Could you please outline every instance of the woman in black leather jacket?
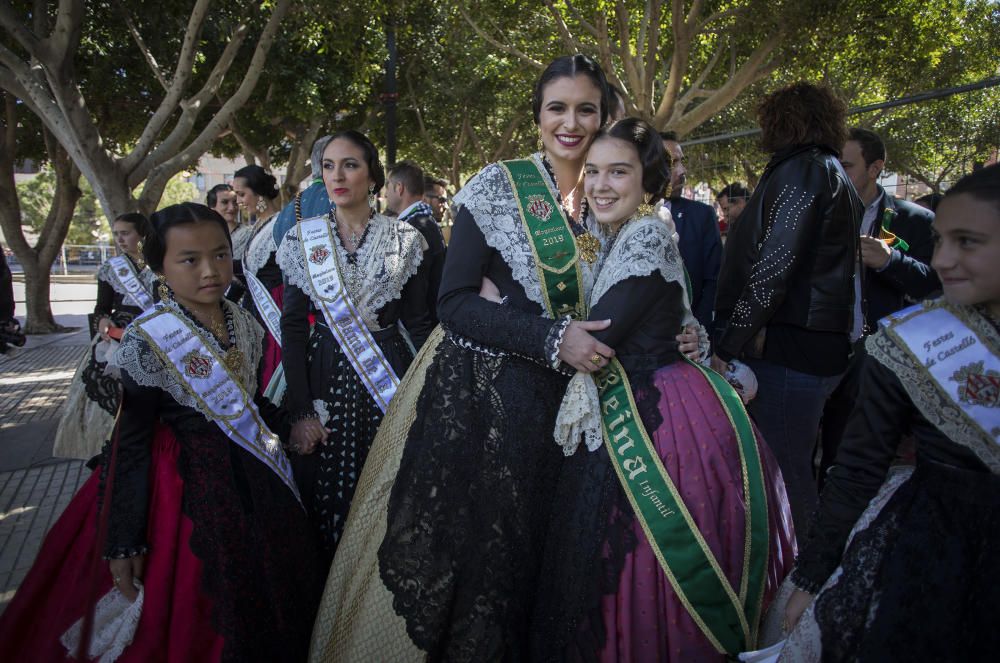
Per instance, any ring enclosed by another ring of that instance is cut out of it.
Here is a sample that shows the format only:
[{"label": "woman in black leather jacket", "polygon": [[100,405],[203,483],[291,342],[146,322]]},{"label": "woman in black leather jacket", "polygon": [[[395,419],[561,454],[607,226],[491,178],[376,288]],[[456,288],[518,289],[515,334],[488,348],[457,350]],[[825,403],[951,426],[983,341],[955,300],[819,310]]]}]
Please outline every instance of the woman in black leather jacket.
[{"label": "woman in black leather jacket", "polygon": [[769,94],[758,109],[763,147],[773,155],[725,248],[716,301],[713,365],[722,370],[731,359],[743,359],[757,375],[760,392],[748,408],[777,458],[784,476],[796,526],[801,531],[818,498],[812,472],[812,456],[823,406],[846,367],[850,348],[861,202],[839,162],[836,148],[846,139],[845,106],[830,90],[802,82]]}]

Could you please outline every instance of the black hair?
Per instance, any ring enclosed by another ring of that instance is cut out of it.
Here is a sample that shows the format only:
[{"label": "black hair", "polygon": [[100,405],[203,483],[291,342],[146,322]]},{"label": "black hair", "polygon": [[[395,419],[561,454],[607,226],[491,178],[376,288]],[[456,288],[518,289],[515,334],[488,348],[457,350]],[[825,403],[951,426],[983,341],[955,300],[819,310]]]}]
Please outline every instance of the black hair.
[{"label": "black hair", "polygon": [[650,124],[640,119],[629,117],[618,121],[599,132],[595,138],[595,143],[602,138],[615,138],[630,143],[636,148],[642,168],[642,184],[645,192],[653,195],[650,204],[654,204],[663,198],[666,186],[670,179],[670,172],[668,156],[658,133]]},{"label": "black hair", "polygon": [[933,212],[936,212],[937,207],[944,196],[940,193],[932,192],[916,198],[913,202],[924,206]]},{"label": "black hair", "polygon": [[437,178],[431,175],[425,174],[424,181],[424,188],[425,194],[435,186],[441,186],[447,190],[448,182],[441,178]]},{"label": "black hair", "polygon": [[674,131],[660,131],[658,135],[662,141],[666,141],[679,142],[678,134]]},{"label": "black hair", "polygon": [[278,198],[279,194],[276,178],[259,165],[254,164],[243,167],[234,173],[234,178],[241,178],[245,180],[249,188],[257,195],[272,200]]},{"label": "black hair", "polygon": [[565,77],[572,78],[579,75],[585,75],[590,79],[601,94],[600,107],[601,125],[605,124],[609,116],[609,111],[611,100],[611,95],[605,74],[600,66],[591,58],[582,54],[576,54],[571,56],[562,56],[552,61],[541,74],[535,85],[532,96],[532,108],[535,125],[539,124],[544,91],[548,84],[557,79]]},{"label": "black hair", "polygon": [[748,188],[737,182],[726,185],[716,196],[717,201],[719,199],[725,198],[729,200],[748,200],[752,194]]},{"label": "black hair", "polygon": [[942,200],[951,198],[958,195],[965,194],[970,195],[984,202],[993,204],[996,208],[1000,210],[1000,164],[994,164],[977,169],[958,180],[945,194]]},{"label": "black hair", "polygon": [[222,183],[214,186],[207,191],[206,196],[206,202],[207,206],[214,209],[218,202],[218,194],[222,192],[230,192],[234,190],[230,184]]},{"label": "black hair", "polygon": [[166,207],[154,213],[150,218],[151,231],[146,238],[143,247],[143,256],[150,269],[157,273],[162,273],[164,259],[167,248],[166,236],[169,229],[176,226],[203,222],[217,223],[224,233],[230,246],[232,242],[227,223],[218,212],[202,204],[190,202],[186,202]]},{"label": "black hair", "polygon": [[144,239],[150,234],[150,223],[146,216],[137,212],[132,212],[118,215],[113,222],[126,222],[132,225],[139,236]]},{"label": "black hair", "polygon": [[612,119],[622,119],[628,115],[624,94],[617,86],[609,82],[608,87],[611,107],[609,111],[612,116],[619,115],[619,117]]},{"label": "black hair", "polygon": [[338,139],[346,139],[353,143],[363,151],[365,161],[368,167],[370,177],[375,183],[374,193],[378,193],[385,184],[385,172],[382,164],[379,158],[377,149],[370,139],[362,133],[355,130],[340,130],[331,135],[330,139],[330,143]]},{"label": "black hair", "polygon": [[393,181],[401,182],[408,193],[415,196],[422,196],[425,191],[425,181],[423,170],[415,163],[409,160],[405,160],[397,163],[390,168],[388,178]]},{"label": "black hair", "polygon": [[866,165],[869,166],[874,162],[878,160],[885,161],[887,156],[885,144],[878,134],[870,130],[858,127],[854,127],[849,130],[848,135],[848,140],[858,142]]}]

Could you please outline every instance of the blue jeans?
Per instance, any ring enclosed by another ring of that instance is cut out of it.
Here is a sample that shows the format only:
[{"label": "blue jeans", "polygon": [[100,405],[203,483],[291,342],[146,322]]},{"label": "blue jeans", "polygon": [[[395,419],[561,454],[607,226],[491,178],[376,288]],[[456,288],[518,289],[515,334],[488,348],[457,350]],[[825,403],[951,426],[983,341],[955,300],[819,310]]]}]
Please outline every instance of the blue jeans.
[{"label": "blue jeans", "polygon": [[759,385],[757,396],[748,406],[748,410],[773,453],[781,470],[790,504],[797,536],[804,541],[808,520],[818,503],[817,485],[813,472],[813,462],[820,422],[825,403],[841,379],[841,375],[825,377],[798,372],[768,361],[756,359],[746,359],[745,363],[754,371]]}]

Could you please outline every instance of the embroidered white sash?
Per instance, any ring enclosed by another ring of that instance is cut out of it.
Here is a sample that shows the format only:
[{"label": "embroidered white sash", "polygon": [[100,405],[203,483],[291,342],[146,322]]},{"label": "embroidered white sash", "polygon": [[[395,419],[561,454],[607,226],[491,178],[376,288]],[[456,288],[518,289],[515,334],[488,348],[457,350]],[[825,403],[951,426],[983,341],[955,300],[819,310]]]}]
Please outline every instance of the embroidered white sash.
[{"label": "embroidered white sash", "polygon": [[880,321],[886,328],[885,333],[896,336],[902,344],[926,370],[942,393],[990,439],[1000,444],[1000,359],[974,330],[947,308],[934,304],[919,304]]},{"label": "embroidered white sash", "polygon": [[299,225],[300,246],[304,254],[311,286],[309,294],[315,304],[323,313],[325,320],[354,369],[382,412],[386,410],[400,382],[364,322],[361,315],[346,292],[337,262],[333,236],[326,215],[301,221]]},{"label": "embroidered white sash", "polygon": [[292,475],[290,463],[277,437],[268,429],[252,399],[228,370],[219,355],[206,344],[197,328],[177,313],[162,305],[132,322],[139,332],[198,404],[201,412],[212,419],[232,441],[250,453],[277,474],[301,504],[301,499]]},{"label": "embroidered white sash", "polygon": [[152,296],[141,281],[137,272],[131,261],[124,256],[116,256],[109,259],[112,268],[109,272],[132,300],[135,305],[144,310],[153,306],[153,300]]},{"label": "embroidered white sash", "polygon": [[264,322],[267,329],[280,348],[282,343],[280,326],[281,312],[265,285],[252,273],[245,272],[244,275],[252,298]]}]

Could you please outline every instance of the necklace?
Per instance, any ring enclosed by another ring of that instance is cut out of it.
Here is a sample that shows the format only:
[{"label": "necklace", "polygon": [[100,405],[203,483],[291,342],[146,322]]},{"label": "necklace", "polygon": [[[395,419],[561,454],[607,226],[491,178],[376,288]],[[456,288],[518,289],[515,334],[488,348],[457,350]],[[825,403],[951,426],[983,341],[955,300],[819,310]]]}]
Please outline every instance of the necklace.
[{"label": "necklace", "polygon": [[142,272],[146,268],[146,264],[140,251],[137,257],[131,254],[126,253],[127,257],[131,260],[136,267],[138,272]]},{"label": "necklace", "polygon": [[[374,208],[366,220],[365,225],[360,234],[351,228],[349,237],[345,242],[350,241],[351,248],[345,246],[348,250],[349,254],[355,254],[364,242],[367,237],[370,225],[370,222],[374,215]],[[339,221],[334,208],[331,208],[328,214],[330,221],[338,231],[338,235],[340,234],[339,229]]]},{"label": "necklace", "polygon": [[[581,259],[590,264],[596,261],[601,247],[600,241],[579,222],[575,220],[570,212],[563,203],[563,200],[553,168],[543,152],[542,162],[555,187],[557,203],[563,211],[569,223],[579,250]],[[589,211],[589,203],[585,197],[580,205],[580,219],[585,220]],[[573,189],[574,193],[579,185]]]},{"label": "necklace", "polygon": [[208,327],[213,336],[219,341],[220,345],[227,343],[228,347],[223,358],[223,362],[230,371],[237,374],[241,371],[244,361],[244,353],[237,347],[235,329],[231,314],[227,310],[222,310],[222,320],[214,320],[209,323]]},{"label": "necklace", "polygon": [[349,240],[354,249],[345,246],[347,242],[341,241],[338,225],[338,220],[334,208],[329,211],[330,222],[335,228],[338,241],[343,245],[346,252],[346,257],[344,267],[345,283],[352,300],[357,301],[364,284],[364,279],[359,261],[358,253],[367,240],[371,226],[371,221],[376,211],[371,211],[361,234],[353,232]]}]

